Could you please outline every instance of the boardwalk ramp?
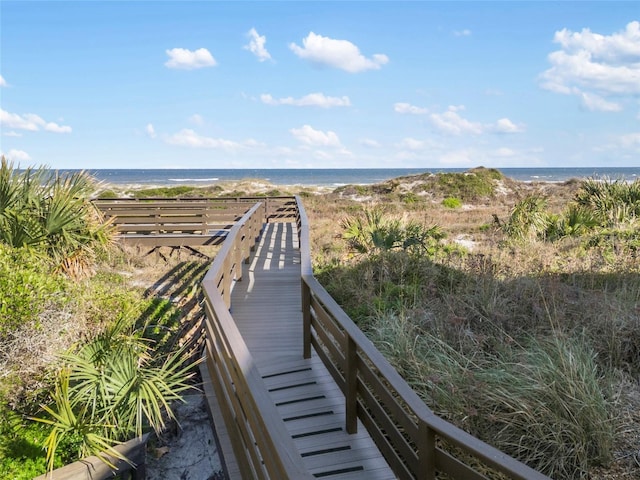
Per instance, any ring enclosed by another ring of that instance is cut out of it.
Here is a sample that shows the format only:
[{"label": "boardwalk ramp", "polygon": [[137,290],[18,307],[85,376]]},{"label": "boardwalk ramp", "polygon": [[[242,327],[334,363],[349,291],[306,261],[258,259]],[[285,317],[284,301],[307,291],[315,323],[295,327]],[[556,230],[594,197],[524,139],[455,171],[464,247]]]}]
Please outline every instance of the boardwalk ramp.
[{"label": "boardwalk ramp", "polygon": [[277,210],[282,214],[267,221],[265,202],[257,201],[229,231],[203,282],[206,338],[206,366],[203,378],[231,479],[393,479],[435,479],[441,472],[447,478],[480,480],[493,477],[538,480],[546,477],[436,416],[420,399],[314,278],[311,269],[307,220],[300,198],[281,199]]}]

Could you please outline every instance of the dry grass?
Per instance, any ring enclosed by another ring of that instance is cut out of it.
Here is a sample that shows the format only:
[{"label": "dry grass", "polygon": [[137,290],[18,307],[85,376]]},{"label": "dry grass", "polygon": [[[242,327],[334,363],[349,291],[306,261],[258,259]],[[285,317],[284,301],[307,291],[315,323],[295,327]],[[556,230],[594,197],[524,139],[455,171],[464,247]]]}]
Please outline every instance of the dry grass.
[{"label": "dry grass", "polygon": [[[415,372],[434,367],[433,348],[416,351],[418,339],[430,335],[454,349],[461,361],[480,360],[487,354],[505,353],[503,347],[534,342],[545,346],[527,357],[533,364],[546,365],[550,378],[533,369],[528,377],[541,374],[540,386],[554,377],[569,389],[555,398],[556,408],[539,404],[537,419],[522,420],[524,429],[537,425],[539,442],[523,457],[558,478],[626,479],[640,478],[640,342],[640,255],[624,248],[589,248],[583,238],[565,238],[556,242],[533,241],[522,245],[508,241],[497,224],[505,221],[515,203],[531,195],[544,196],[549,212],[560,213],[566,208],[580,185],[575,180],[562,184],[522,184],[502,182],[496,195],[465,202],[461,209],[447,209],[440,204],[445,193],[428,192],[407,202],[401,193],[419,187],[413,179],[405,185],[369,190],[363,202],[363,192],[349,190],[305,199],[305,207],[310,218],[314,263],[323,283],[397,363],[398,367],[413,371],[407,378],[420,389],[421,378],[437,378]],[[338,220],[355,215],[373,206],[384,209],[390,217],[418,220],[428,226],[438,224],[448,235],[447,241],[462,244],[469,250],[467,255],[445,256],[427,263],[397,254],[387,259],[367,259],[348,250]],[[442,399],[433,407],[461,426],[481,425],[488,441],[497,436],[487,420],[479,421],[480,410],[492,404],[506,404],[514,392],[505,390],[506,397],[469,404],[466,400]],[[586,412],[587,405],[605,419],[589,427],[593,412],[580,420],[580,427],[563,423],[572,420],[552,414],[553,409],[565,409],[571,416]],[[507,376],[508,368],[499,380],[513,384],[524,396],[545,398],[541,389]],[[389,319],[400,318],[420,333],[404,340],[399,332],[389,333]],[[580,356],[585,368],[568,377],[557,366]],[[575,392],[582,391],[585,398],[572,406],[565,404]],[[466,374],[460,369],[450,377],[466,380],[481,373]],[[481,394],[472,389],[460,398],[470,400]],[[553,342],[559,337],[568,339],[568,346],[558,346]],[[597,451],[591,449],[596,438],[605,442]],[[449,386],[450,391],[462,391],[464,385]],[[555,350],[557,361],[547,361]],[[547,453],[535,456],[536,448]],[[499,432],[509,441],[509,433]]]}]

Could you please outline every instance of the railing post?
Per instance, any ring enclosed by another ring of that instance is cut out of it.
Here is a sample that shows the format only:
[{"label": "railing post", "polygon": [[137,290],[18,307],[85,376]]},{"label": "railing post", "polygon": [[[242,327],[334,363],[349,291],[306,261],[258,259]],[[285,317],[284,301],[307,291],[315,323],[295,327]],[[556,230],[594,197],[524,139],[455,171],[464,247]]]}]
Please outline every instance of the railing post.
[{"label": "railing post", "polygon": [[255,248],[256,241],[257,237],[256,232],[256,221],[258,217],[258,212],[256,212],[249,220],[247,223],[248,229],[248,233],[247,242],[245,246],[245,262],[247,265],[250,261],[250,254]]},{"label": "railing post", "polygon": [[223,292],[223,297],[226,307],[229,309],[231,305],[231,283],[232,281],[230,271],[231,256],[229,255],[224,259],[223,266],[223,270],[222,274],[223,276],[222,282]]},{"label": "railing post", "polygon": [[346,430],[348,434],[352,434],[357,433],[357,392],[358,370],[358,365],[357,346],[355,342],[348,334],[346,338],[345,367],[345,377],[346,385],[345,390],[346,424]]},{"label": "railing post", "polygon": [[301,281],[302,307],[303,325],[303,358],[308,359],[311,357],[311,293],[309,287],[303,278]]},{"label": "railing post", "polygon": [[430,428],[424,419],[418,419],[418,440],[417,444],[418,454],[418,473],[417,478],[428,480],[435,480],[435,455],[436,451],[435,434],[434,430]]},{"label": "railing post", "polygon": [[251,246],[255,240],[253,236],[253,232],[254,230],[252,220],[251,220],[246,224],[245,236],[243,240],[242,249],[243,260],[245,264],[249,264],[250,262]]},{"label": "railing post", "polygon": [[244,243],[245,241],[243,237],[246,233],[247,229],[244,225],[240,229],[238,234],[237,241],[235,248],[235,277],[236,281],[240,281],[242,279],[243,271],[243,267]]}]

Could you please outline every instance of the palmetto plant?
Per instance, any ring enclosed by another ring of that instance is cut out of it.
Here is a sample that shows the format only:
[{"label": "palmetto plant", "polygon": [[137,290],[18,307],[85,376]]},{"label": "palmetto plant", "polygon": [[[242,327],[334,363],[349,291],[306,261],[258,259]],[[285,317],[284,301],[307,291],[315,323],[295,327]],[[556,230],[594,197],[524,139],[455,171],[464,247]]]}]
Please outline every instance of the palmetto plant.
[{"label": "palmetto plant", "polygon": [[522,241],[538,238],[543,238],[549,227],[550,219],[549,215],[546,211],[547,203],[545,199],[539,196],[534,195],[525,198],[516,204],[511,211],[509,219],[502,227],[506,235],[514,239]]},{"label": "palmetto plant", "polygon": [[37,421],[49,425],[51,429],[44,445],[47,451],[47,470],[53,470],[57,452],[59,452],[60,443],[75,444],[77,451],[73,452],[79,459],[94,454],[113,467],[107,456],[124,459],[121,454],[113,448],[114,442],[109,436],[105,436],[100,433],[110,429],[110,425],[101,425],[94,423],[88,414],[88,407],[84,405],[78,409],[69,387],[70,377],[70,372],[68,368],[64,368],[59,372],[54,391],[51,395],[53,403],[51,406],[43,406],[43,410],[49,415],[45,418],[33,418]]},{"label": "palmetto plant", "polygon": [[426,253],[431,243],[439,241],[445,236],[443,231],[436,225],[428,228],[416,221],[404,221],[386,216],[382,210],[378,208],[365,209],[363,216],[356,216],[347,218],[342,221],[343,237],[356,252],[364,254],[373,254],[393,250],[402,250],[410,252]]},{"label": "palmetto plant", "polygon": [[536,195],[527,197],[514,206],[508,220],[502,227],[505,234],[511,238],[518,240],[531,240],[535,239],[551,241],[568,236],[578,236],[605,229],[612,229],[632,231],[637,228],[637,223],[640,218],[640,181],[629,183],[619,180],[614,181],[589,179],[582,184],[573,201],[562,214],[551,214],[546,210],[547,204],[545,199]]},{"label": "palmetto plant", "polygon": [[42,407],[47,416],[32,419],[51,426],[51,431],[45,443],[48,469],[53,467],[56,456],[61,454],[59,447],[71,443],[78,458],[94,454],[109,464],[108,455],[117,458],[124,458],[112,448],[118,443],[134,436],[140,437],[146,429],[151,429],[158,433],[165,428],[165,418],[175,418],[171,408],[171,402],[182,399],[181,393],[193,387],[189,382],[193,375],[193,365],[185,365],[185,352],[180,350],[159,358],[154,358],[149,339],[144,338],[144,332],[134,331],[123,320],[119,320],[110,328],[75,351],[60,356],[64,366],[57,375],[54,391],[51,395],[52,404]]},{"label": "palmetto plant", "polygon": [[588,179],[583,184],[581,188],[577,193],[575,199],[576,203],[592,211],[600,221],[603,227],[614,227],[624,223],[628,223],[640,218],[640,180],[630,183],[619,180],[602,180]]},{"label": "palmetto plant", "polygon": [[51,258],[58,269],[74,275],[80,274],[90,266],[97,251],[111,243],[113,228],[105,222],[100,213],[89,200],[89,196],[95,187],[95,182],[86,172],[80,172],[65,176],[52,173],[45,168],[18,170],[2,156],[0,163],[0,241],[16,248],[31,247],[43,251]]}]

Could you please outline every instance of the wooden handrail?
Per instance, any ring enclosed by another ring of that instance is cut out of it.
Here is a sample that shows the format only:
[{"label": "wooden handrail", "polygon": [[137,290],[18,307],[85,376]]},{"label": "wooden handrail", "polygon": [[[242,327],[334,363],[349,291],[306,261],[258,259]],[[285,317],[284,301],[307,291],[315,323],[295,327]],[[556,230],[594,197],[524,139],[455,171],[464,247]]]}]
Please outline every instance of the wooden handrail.
[{"label": "wooden handrail", "polygon": [[231,301],[230,293],[234,282],[240,280],[242,275],[242,263],[249,258],[249,254],[260,234],[266,218],[266,205],[261,202],[255,204],[231,229],[220,251],[216,256],[202,282],[205,300],[206,319],[205,323],[207,360],[208,369],[225,422],[243,479],[294,479],[309,480],[313,478],[304,467],[302,459],[273,402],[250,353],[230,313]]},{"label": "wooden handrail", "polygon": [[305,358],[309,358],[313,347],[345,395],[346,415],[346,429],[351,433],[355,432],[359,418],[396,474],[401,479],[434,479],[437,472],[444,472],[452,478],[467,479],[482,479],[487,478],[456,456],[456,450],[513,479],[543,480],[547,477],[435,415],[369,340],[314,277],[311,262],[308,219],[300,198],[296,197],[297,207],[297,223],[301,256],[303,325],[303,351]]},{"label": "wooden handrail", "polygon": [[160,205],[163,210],[169,208],[186,209],[193,208],[216,207],[228,210],[230,204],[246,203],[251,205],[260,202],[264,203],[266,210],[266,218],[269,222],[294,219],[297,215],[295,197],[289,196],[237,196],[235,197],[178,197],[170,198],[164,197],[92,199],[93,203],[103,212],[142,208],[152,204]]},{"label": "wooden handrail", "polygon": [[59,468],[34,478],[33,480],[105,480],[118,475],[130,474],[133,480],[144,480],[146,476],[146,446],[149,436],[149,432],[141,436],[115,446],[114,449],[128,460],[125,460],[107,455],[106,459],[117,468],[113,469],[102,459],[96,456],[91,456]]},{"label": "wooden handrail", "polygon": [[232,227],[256,201],[265,205],[265,217],[267,222],[290,221],[296,217],[296,207],[295,198],[290,196],[280,197],[228,197],[206,198],[155,198],[137,199],[133,198],[93,199],[94,206],[100,210],[105,217],[111,220],[117,233],[116,238],[123,243],[141,246],[157,247],[191,247],[221,244]]}]

